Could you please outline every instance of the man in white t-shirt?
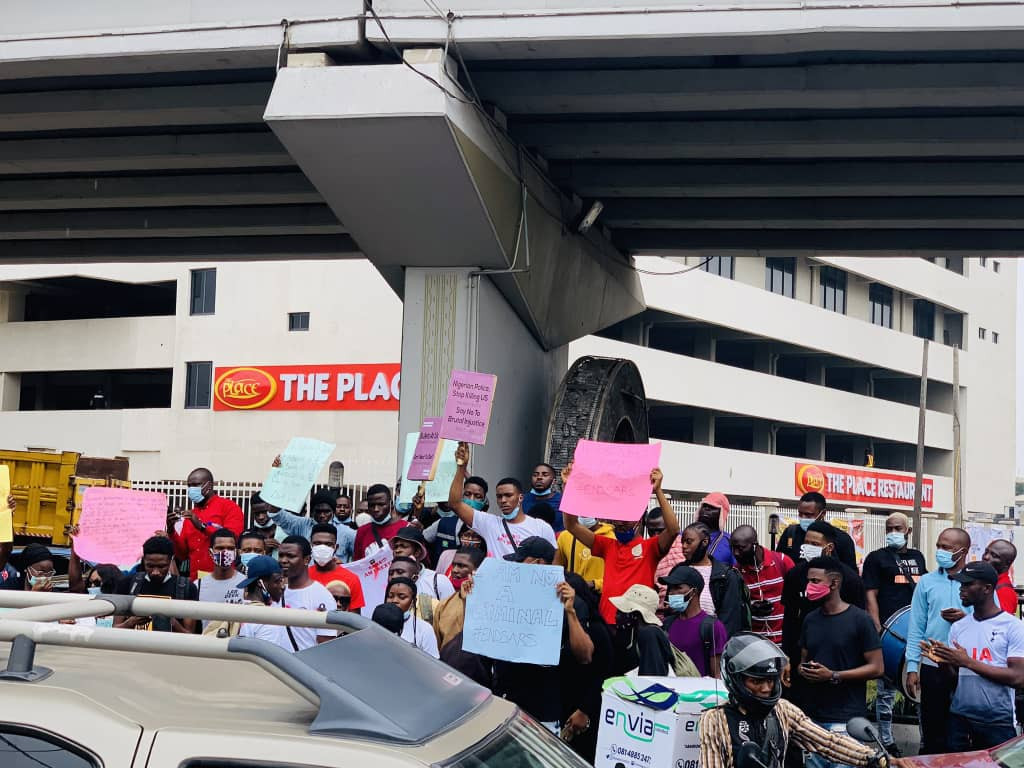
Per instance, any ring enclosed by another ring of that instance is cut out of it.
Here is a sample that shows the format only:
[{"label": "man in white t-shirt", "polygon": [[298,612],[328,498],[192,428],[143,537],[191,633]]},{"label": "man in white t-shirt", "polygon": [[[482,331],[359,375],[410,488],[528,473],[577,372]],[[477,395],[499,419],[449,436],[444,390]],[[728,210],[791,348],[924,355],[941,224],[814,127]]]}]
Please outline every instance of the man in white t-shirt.
[{"label": "man in white t-shirt", "polygon": [[[309,565],[311,557],[311,545],[305,538],[297,536],[289,536],[278,547],[278,561],[288,583],[283,596],[283,606],[289,608],[322,611],[334,610],[337,602],[325,586],[311,579],[309,575]],[[287,633],[294,650],[303,650],[336,637],[337,631],[307,627],[287,627]]]},{"label": "man in white t-shirt", "polygon": [[993,598],[999,575],[990,563],[970,562],[950,578],[960,583],[960,600],[965,607],[973,607],[973,612],[953,624],[950,630],[948,646],[934,640],[925,639],[921,644],[922,652],[935,660],[958,669],[958,681],[950,710],[947,749],[953,753],[988,749],[1016,737],[1014,696],[1015,688],[1024,685],[1024,625],[1013,616],[1003,611]]},{"label": "man in white t-shirt", "polygon": [[[195,581],[199,596],[199,601],[216,603],[243,604],[243,590],[237,586],[240,575],[235,567],[237,556],[237,538],[231,530],[223,528],[214,532],[210,538],[210,554],[215,567],[211,573]],[[210,622],[203,619],[202,625],[204,632]]]},{"label": "man in white t-shirt", "polygon": [[[246,578],[237,584],[238,588],[244,591],[247,604],[271,606],[281,603],[284,590],[284,580],[280,565],[272,557],[265,555],[258,555],[250,561]],[[238,637],[266,640],[290,652],[294,651],[285,627],[280,625],[243,622],[238,630]]]},{"label": "man in white t-shirt", "polygon": [[499,557],[513,553],[522,541],[533,536],[542,537],[556,547],[554,531],[547,522],[527,516],[522,512],[523,489],[518,480],[510,477],[500,480],[495,487],[495,496],[499,510],[498,515],[476,510],[467,504],[463,497],[463,489],[467,476],[467,467],[469,460],[469,448],[467,443],[459,443],[456,453],[457,468],[449,493],[449,508],[454,511],[466,525],[472,527],[486,542],[488,555]]}]

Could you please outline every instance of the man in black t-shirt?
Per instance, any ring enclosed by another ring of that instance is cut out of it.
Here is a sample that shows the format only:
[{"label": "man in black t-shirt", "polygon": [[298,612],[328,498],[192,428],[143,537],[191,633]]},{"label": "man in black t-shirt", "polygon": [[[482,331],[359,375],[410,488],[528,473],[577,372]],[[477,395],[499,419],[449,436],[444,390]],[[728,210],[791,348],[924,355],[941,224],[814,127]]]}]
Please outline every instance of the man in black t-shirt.
[{"label": "man in black t-shirt", "polygon": [[[802,553],[806,533],[814,522],[824,522],[827,501],[822,494],[814,492],[803,494],[798,505],[799,524],[787,527],[780,536],[776,550],[790,557],[794,563],[811,559]],[[834,555],[844,564],[853,569],[857,568],[855,548],[852,538],[846,532],[836,528],[835,550]]]},{"label": "man in black t-shirt", "polygon": [[[908,517],[902,513],[893,513],[886,520],[886,546],[870,553],[864,560],[862,574],[867,600],[867,610],[879,632],[887,621],[901,609],[910,605],[916,585],[922,575],[927,571],[925,558],[921,552],[907,546],[911,532]],[[877,682],[876,715],[881,740],[892,755],[900,756],[892,735],[892,718],[896,689],[894,682],[881,677]]]},{"label": "man in black t-shirt", "polygon": [[[171,563],[174,551],[172,542],[164,536],[153,536],[144,543],[142,562],[136,575],[123,580],[116,589],[116,593],[144,597],[154,597],[183,600],[198,600],[198,589],[185,577],[171,574]],[[196,620],[161,617],[123,616],[117,619],[114,626],[121,628],[172,632],[193,634]]]},{"label": "man in black t-shirt", "polygon": [[[806,697],[804,711],[826,730],[844,732],[848,719],[866,714],[866,681],[882,676],[884,669],[880,641],[873,623],[867,612],[844,601],[839,594],[843,577],[841,564],[833,557],[820,557],[808,562],[806,598],[820,606],[804,619],[800,640],[801,656],[799,675],[814,690],[814,695]],[[807,759],[808,768],[832,768],[833,764],[815,753]]]}]

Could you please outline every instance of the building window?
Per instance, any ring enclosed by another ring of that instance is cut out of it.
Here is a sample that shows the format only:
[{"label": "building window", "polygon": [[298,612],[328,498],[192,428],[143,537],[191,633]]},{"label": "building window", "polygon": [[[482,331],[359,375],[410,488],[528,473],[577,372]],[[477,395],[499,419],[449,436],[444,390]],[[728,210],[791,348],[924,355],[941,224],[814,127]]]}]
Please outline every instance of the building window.
[{"label": "building window", "polygon": [[992,340],[993,344],[998,344],[999,338],[999,333],[994,331],[992,333]]},{"label": "building window", "polygon": [[186,393],[185,408],[210,408],[211,404],[212,378],[212,362],[187,362],[186,367]]},{"label": "building window", "polygon": [[216,269],[201,269],[191,271],[191,298],[190,315],[207,315],[214,314],[215,310],[216,284]]},{"label": "building window", "polygon": [[983,268],[987,266],[987,257],[979,257],[979,265]]},{"label": "building window", "polygon": [[934,340],[935,315],[935,307],[930,301],[919,299],[914,301],[913,326],[913,334],[918,337],[931,340]]},{"label": "building window", "polygon": [[831,267],[822,267],[820,271],[821,291],[821,304],[825,309],[843,314],[846,314],[846,298],[847,276],[844,271]]},{"label": "building window", "polygon": [[766,290],[786,297],[793,298],[795,294],[794,287],[795,258],[776,257],[766,259],[765,285]]},{"label": "building window", "polygon": [[31,733],[5,725],[0,732],[0,764],[6,768],[38,768],[42,766],[61,768],[95,768],[98,762],[69,744],[48,735]]},{"label": "building window", "polygon": [[734,261],[733,257],[708,257],[702,265],[703,270],[713,274],[731,279],[734,277]]},{"label": "building window", "polygon": [[992,263],[992,268],[995,273],[998,273],[1000,268],[1000,262],[994,260]]},{"label": "building window", "polygon": [[869,301],[870,323],[892,329],[893,291],[891,287],[880,284],[874,283],[869,286]]},{"label": "building window", "polygon": [[288,314],[288,331],[309,331],[309,312],[294,312]]},{"label": "building window", "polygon": [[978,333],[979,339],[984,340],[986,337],[986,329],[982,327],[978,327]]}]

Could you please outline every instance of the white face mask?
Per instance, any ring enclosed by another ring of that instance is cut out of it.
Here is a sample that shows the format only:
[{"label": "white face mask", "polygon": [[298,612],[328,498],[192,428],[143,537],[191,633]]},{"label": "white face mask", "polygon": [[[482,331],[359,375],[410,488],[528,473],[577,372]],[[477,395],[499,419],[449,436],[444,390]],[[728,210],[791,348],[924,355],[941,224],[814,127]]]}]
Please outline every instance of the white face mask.
[{"label": "white face mask", "polygon": [[800,550],[800,559],[808,561],[821,556],[823,549],[823,547],[806,544],[802,544]]},{"label": "white face mask", "polygon": [[316,545],[312,547],[312,558],[317,565],[324,566],[333,560],[335,556],[335,548],[333,548],[328,545]]}]

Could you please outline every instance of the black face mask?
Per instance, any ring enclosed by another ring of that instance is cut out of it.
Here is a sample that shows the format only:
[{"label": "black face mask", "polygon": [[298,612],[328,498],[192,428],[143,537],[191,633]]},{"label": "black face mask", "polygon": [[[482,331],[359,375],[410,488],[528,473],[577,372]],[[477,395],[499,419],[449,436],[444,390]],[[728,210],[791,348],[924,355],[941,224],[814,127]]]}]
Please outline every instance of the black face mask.
[{"label": "black face mask", "polygon": [[620,611],[617,611],[616,616],[616,629],[622,631],[626,631],[635,628],[639,622],[639,614],[635,613],[624,613]]},{"label": "black face mask", "polygon": [[707,543],[702,543],[693,553],[687,562],[698,563],[702,561],[705,557],[707,555],[708,547]]}]

